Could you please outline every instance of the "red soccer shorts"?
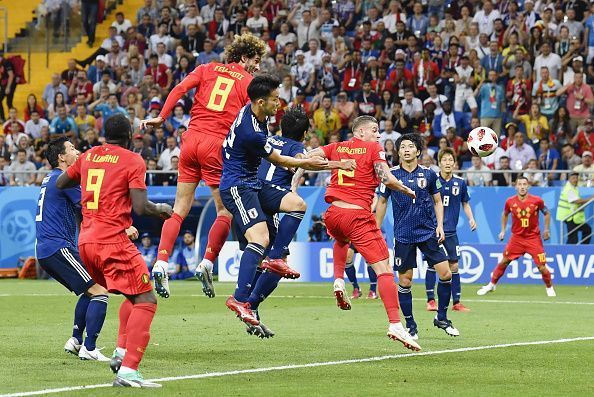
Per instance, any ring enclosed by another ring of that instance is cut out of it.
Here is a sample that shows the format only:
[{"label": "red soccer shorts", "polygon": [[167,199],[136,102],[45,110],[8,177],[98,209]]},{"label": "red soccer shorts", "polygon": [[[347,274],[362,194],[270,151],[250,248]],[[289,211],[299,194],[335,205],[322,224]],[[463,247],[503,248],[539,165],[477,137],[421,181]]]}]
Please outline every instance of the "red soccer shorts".
[{"label": "red soccer shorts", "polygon": [[105,287],[109,292],[116,293],[120,293],[131,296],[151,291],[153,287],[152,286],[147,266],[136,246],[130,241],[126,242],[106,244],[92,243],[87,243],[79,245],[80,255],[88,270],[92,278],[99,284]]},{"label": "red soccer shorts", "polygon": [[222,146],[225,138],[212,136],[192,130],[188,130],[182,136],[181,152],[179,162],[179,174],[178,181],[185,183],[197,183],[201,180],[204,180],[207,186],[219,186],[222,173]]},{"label": "red soccer shorts", "polygon": [[385,240],[381,232],[377,226],[374,215],[370,211],[361,209],[346,209],[331,205],[324,215],[324,219],[329,236],[330,235],[338,241],[347,242],[352,242],[355,247],[368,264],[373,264],[389,258],[389,251]]},{"label": "red soccer shorts", "polygon": [[540,266],[546,264],[546,257],[542,241],[540,236],[528,239],[512,235],[504,251],[504,255],[507,259],[514,260],[522,256],[527,252],[533,259],[534,263]]}]

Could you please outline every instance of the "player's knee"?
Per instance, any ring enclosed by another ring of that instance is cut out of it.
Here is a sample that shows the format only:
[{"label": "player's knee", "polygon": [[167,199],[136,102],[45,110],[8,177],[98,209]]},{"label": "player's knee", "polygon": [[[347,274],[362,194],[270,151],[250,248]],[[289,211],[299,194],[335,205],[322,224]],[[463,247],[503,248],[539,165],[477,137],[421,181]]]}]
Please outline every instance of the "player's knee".
[{"label": "player's knee", "polygon": [[232,218],[232,214],[223,206],[222,208],[217,208],[217,217],[225,217]]},{"label": "player's knee", "polygon": [[102,286],[98,284],[94,284],[94,285],[90,287],[87,291],[87,295],[91,297],[94,297],[100,295],[107,295],[108,293],[107,289],[106,289]]},{"label": "player's knee", "polygon": [[458,262],[450,262],[449,267],[450,265],[450,271],[453,273],[457,273],[459,270]]},{"label": "player's knee", "polygon": [[181,217],[184,218],[189,214],[193,201],[193,197],[190,197],[190,201],[185,198],[181,200],[176,200],[173,209],[173,211]]},{"label": "player's knee", "polygon": [[305,201],[300,197],[299,196],[297,201],[296,199],[295,208],[293,211],[297,211],[304,212],[307,210],[307,205]]},{"label": "player's knee", "polygon": [[398,283],[401,287],[408,288],[412,286],[412,280],[410,276],[409,276],[405,273],[399,273],[398,278]]},{"label": "player's knee", "polygon": [[153,291],[151,290],[150,292],[146,292],[136,296],[134,299],[133,303],[135,304],[144,303],[157,304],[158,302],[157,298]]}]

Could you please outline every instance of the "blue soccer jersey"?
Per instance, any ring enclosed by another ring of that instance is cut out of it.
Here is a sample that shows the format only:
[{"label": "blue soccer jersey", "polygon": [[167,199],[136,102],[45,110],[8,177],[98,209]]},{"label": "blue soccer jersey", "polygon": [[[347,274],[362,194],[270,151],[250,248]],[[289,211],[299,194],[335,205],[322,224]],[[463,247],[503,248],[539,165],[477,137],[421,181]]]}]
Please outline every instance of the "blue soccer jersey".
[{"label": "blue soccer jersey", "polygon": [[232,187],[243,186],[259,189],[262,183],[258,180],[257,174],[262,158],[266,158],[272,154],[273,150],[272,146],[267,142],[267,122],[260,122],[253,113],[249,104],[241,109],[235,121],[231,127],[226,139],[223,144],[223,168],[220,186],[220,190],[226,190]]},{"label": "blue soccer jersey", "polygon": [[[291,186],[292,178],[294,174],[286,168],[277,166],[267,161],[262,161],[262,162],[258,170],[258,179],[264,183],[279,186],[290,190]],[[273,148],[275,150],[279,151],[281,155],[293,157],[300,153],[305,154],[305,149],[303,143],[295,141],[291,139],[279,136],[268,137],[268,142]]]},{"label": "blue soccer jersey", "polygon": [[397,242],[404,244],[409,244],[425,242],[434,235],[437,224],[434,208],[433,195],[440,192],[440,183],[436,173],[430,169],[420,165],[410,173],[396,165],[390,170],[393,175],[416,193],[417,198],[413,199],[400,192],[391,190],[384,185],[380,185],[380,195],[386,198],[391,197],[394,222],[394,237]]},{"label": "blue soccer jersey", "polygon": [[461,204],[470,201],[467,186],[463,178],[454,175],[448,182],[439,175],[439,180],[441,187],[440,191],[444,208],[444,233],[451,234],[456,232],[460,211]]},{"label": "blue soccer jersey", "polygon": [[36,218],[36,255],[38,259],[46,258],[63,248],[68,248],[78,253],[77,242],[77,228],[75,214],[80,213],[81,190],[79,186],[63,190],[56,188],[56,180],[63,172],[59,169],[54,169],[45,177],[42,183],[39,196]]}]

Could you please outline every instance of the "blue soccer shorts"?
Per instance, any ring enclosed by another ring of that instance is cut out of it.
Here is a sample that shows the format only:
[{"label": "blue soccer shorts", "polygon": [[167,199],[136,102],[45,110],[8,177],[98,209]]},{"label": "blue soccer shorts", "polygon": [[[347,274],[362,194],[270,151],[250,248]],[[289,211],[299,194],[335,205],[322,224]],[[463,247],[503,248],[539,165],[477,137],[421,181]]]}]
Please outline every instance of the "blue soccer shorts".
[{"label": "blue soccer shorts", "polygon": [[400,273],[403,273],[417,267],[417,248],[419,249],[430,267],[445,261],[448,262],[448,257],[445,246],[439,243],[436,237],[434,236],[423,242],[407,244],[396,241],[394,245],[394,269]]},{"label": "blue soccer shorts", "polygon": [[79,255],[78,251],[67,248],[61,248],[49,257],[38,259],[40,266],[53,278],[64,286],[69,290],[77,295],[81,295],[96,283],[89,274]]}]

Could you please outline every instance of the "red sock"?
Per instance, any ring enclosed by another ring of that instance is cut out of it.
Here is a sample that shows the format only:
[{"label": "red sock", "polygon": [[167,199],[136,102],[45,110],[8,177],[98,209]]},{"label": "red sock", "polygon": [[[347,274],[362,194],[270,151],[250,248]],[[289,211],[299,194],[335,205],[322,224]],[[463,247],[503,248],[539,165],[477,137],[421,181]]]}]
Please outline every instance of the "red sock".
[{"label": "red sock", "polygon": [[491,280],[491,283],[496,284],[498,281],[504,274],[507,266],[505,266],[500,263],[500,264],[497,265],[493,272]]},{"label": "red sock", "polygon": [[119,312],[119,326],[117,343],[117,347],[126,349],[126,331],[128,320],[132,311],[133,307],[134,306],[130,300],[125,299],[123,303],[121,304]]},{"label": "red sock", "polygon": [[205,253],[204,258],[212,262],[216,260],[228,236],[230,231],[232,218],[225,216],[218,216],[215,220],[210,229],[208,237],[208,241]]},{"label": "red sock", "polygon": [[161,234],[160,243],[159,243],[157,259],[167,262],[171,253],[172,253],[175,242],[179,234],[183,220],[184,219],[175,212],[171,217],[164,222]]},{"label": "red sock", "polygon": [[344,242],[335,241],[333,248],[333,257],[334,275],[334,279],[344,279],[344,273],[346,265],[346,259],[348,251],[349,244]]},{"label": "red sock", "polygon": [[396,323],[400,322],[399,305],[397,289],[394,279],[394,275],[391,273],[383,273],[377,275],[377,285],[380,296],[385,308],[390,323]]},{"label": "red sock", "polygon": [[127,337],[127,352],[121,365],[136,370],[137,370],[150,339],[150,329],[151,323],[156,311],[157,305],[152,303],[139,303],[134,305],[130,315],[126,331]]},{"label": "red sock", "polygon": [[541,271],[542,278],[547,288],[549,288],[552,286],[551,275],[550,271],[544,265],[544,269],[542,270]]}]

